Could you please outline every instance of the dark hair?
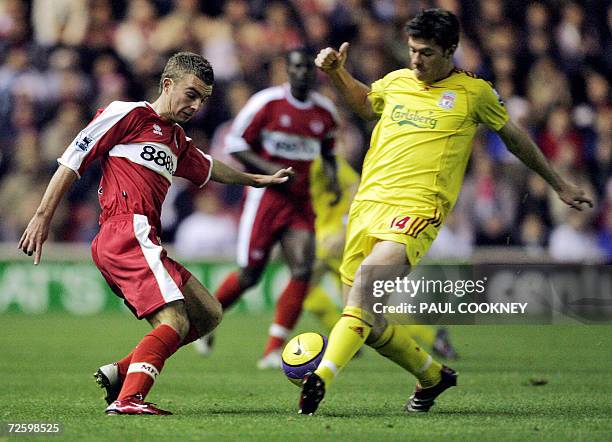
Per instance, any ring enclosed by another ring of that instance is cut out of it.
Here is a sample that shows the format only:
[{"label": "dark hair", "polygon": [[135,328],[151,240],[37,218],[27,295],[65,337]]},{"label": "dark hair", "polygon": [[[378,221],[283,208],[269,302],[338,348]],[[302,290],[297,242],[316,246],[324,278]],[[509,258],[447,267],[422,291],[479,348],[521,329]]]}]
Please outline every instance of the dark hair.
[{"label": "dark hair", "polygon": [[457,45],[459,41],[459,31],[460,27],[458,18],[451,12],[443,9],[435,8],[424,10],[406,24],[405,29],[410,37],[421,39],[430,39],[445,50]]},{"label": "dark hair", "polygon": [[190,52],[180,52],[172,55],[166,64],[160,79],[159,88],[160,92],[163,90],[163,78],[170,78],[174,80],[178,80],[187,74],[193,74],[209,86],[214,84],[214,73],[211,64],[203,57],[197,54]]}]

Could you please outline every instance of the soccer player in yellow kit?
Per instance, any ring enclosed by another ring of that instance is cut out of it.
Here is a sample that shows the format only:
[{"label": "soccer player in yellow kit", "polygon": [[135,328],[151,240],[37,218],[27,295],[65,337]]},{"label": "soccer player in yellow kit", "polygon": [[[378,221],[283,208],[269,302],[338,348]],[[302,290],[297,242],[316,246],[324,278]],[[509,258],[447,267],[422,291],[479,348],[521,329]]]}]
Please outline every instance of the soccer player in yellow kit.
[{"label": "soccer player in yellow kit", "polygon": [[[338,185],[341,191],[341,198],[335,205],[331,205],[337,198],[336,193],[329,190],[328,179],[324,173],[322,161],[318,158],[312,163],[310,173],[310,191],[314,211],[316,215],[315,227],[316,237],[316,260],[314,266],[308,294],[303,305],[304,310],[315,315],[327,330],[331,330],[340,317],[338,307],[327,291],[321,286],[322,278],[327,274],[331,274],[340,286],[340,268],[345,241],[347,217],[352,200],[356,193],[360,178],[358,174],[341,155],[336,155]],[[457,359],[457,354],[450,342],[447,330],[442,327],[437,329],[427,325],[416,324],[404,326],[416,341],[431,347],[434,354],[450,360]]]},{"label": "soccer player in yellow kit", "polygon": [[404,326],[387,323],[383,315],[372,310],[372,294],[364,290],[365,280],[389,280],[405,276],[407,267],[414,267],[427,251],[458,196],[478,124],[482,123],[498,133],[510,151],[548,182],[563,202],[578,210],[582,210],[582,203],[593,206],[582,190],[564,180],[550,166],[538,148],[525,132],[510,122],[502,101],[489,83],[471,74],[455,68],[452,57],[459,40],[459,23],[456,15],[441,9],[427,9],[411,20],[406,26],[412,69],[401,69],[390,73],[369,87],[355,80],[344,67],[349,45],[344,42],[339,49],[324,48],[314,62],[331,80],[353,111],[366,120],[378,120],[364,164],[360,186],[350,211],[341,272],[345,305],[342,316],[331,331],[327,348],[318,369],[304,378],[300,399],[299,413],[313,415],[330,384],[359,348],[365,343],[415,376],[418,380],[416,390],[405,405],[407,412],[428,412],[438,395],[458,382],[456,372],[436,361],[413,341]]}]

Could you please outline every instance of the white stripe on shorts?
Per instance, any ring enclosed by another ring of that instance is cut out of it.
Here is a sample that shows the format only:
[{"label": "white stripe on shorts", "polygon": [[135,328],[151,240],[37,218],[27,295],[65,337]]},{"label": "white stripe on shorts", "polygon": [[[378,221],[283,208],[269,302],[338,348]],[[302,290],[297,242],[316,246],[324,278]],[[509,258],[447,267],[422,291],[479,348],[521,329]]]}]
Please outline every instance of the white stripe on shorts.
[{"label": "white stripe on shorts", "polygon": [[144,256],[156,280],[162,296],[165,302],[169,303],[176,300],[180,300],[184,298],[180,290],[164,266],[161,260],[162,246],[154,244],[148,237],[151,229],[146,216],[139,214],[134,214],[133,223],[135,236],[139,243]]},{"label": "white stripe on shorts", "polygon": [[249,258],[249,248],[252,231],[259,206],[265,192],[266,188],[257,188],[247,187],[247,193],[244,208],[240,219],[237,246],[237,262],[240,267],[247,267]]}]

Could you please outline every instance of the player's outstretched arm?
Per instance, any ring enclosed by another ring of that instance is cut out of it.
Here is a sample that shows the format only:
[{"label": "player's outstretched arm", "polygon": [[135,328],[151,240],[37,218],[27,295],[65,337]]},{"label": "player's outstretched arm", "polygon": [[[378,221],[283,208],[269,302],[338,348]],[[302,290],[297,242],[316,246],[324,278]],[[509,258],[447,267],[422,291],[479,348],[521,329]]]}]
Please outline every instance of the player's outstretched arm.
[{"label": "player's outstretched arm", "polygon": [[525,132],[513,123],[509,121],[498,133],[510,151],[522,161],[526,165],[545,179],[557,193],[561,200],[573,208],[580,211],[583,210],[583,204],[593,207],[592,200],[586,196],[584,191],[576,186],[566,181],[554,171],[538,147]]},{"label": "player's outstretched arm", "polygon": [[30,256],[34,253],[34,265],[38,265],[40,261],[42,253],[42,247],[48,236],[50,222],[61,199],[66,192],[77,178],[77,174],[71,169],[63,165],[60,165],[50,181],[44,194],[40,204],[24,232],[18,244],[18,248]]},{"label": "player's outstretched arm", "polygon": [[338,50],[328,47],[320,51],[315,60],[315,65],[329,76],[334,86],[341,94],[343,98],[354,112],[362,118],[366,120],[374,120],[378,118],[372,108],[367,96],[370,91],[369,87],[355,79],[344,67],[348,54],[349,42],[344,42]]},{"label": "player's outstretched arm", "polygon": [[278,170],[273,174],[269,175],[264,175],[245,173],[234,169],[219,160],[214,159],[212,169],[211,176],[211,180],[225,184],[237,184],[255,187],[265,187],[285,183],[294,175],[293,169],[291,167]]},{"label": "player's outstretched arm", "polygon": [[273,175],[277,171],[283,167],[266,159],[259,155],[254,152],[247,150],[248,151],[243,151],[232,153],[232,157],[239,161],[242,164],[247,167],[248,170],[259,172],[259,173],[269,175]]}]

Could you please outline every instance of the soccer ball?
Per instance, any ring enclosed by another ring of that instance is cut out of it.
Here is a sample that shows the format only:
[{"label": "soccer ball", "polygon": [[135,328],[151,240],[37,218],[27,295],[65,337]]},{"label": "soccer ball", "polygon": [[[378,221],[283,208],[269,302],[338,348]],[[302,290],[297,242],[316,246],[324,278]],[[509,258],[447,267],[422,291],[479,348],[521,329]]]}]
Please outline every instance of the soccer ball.
[{"label": "soccer ball", "polygon": [[299,387],[305,375],[309,372],[313,372],[318,366],[321,361],[327,345],[327,337],[313,332],[307,332],[296,336],[289,341],[282,352],[282,367],[285,374],[290,381]]}]

